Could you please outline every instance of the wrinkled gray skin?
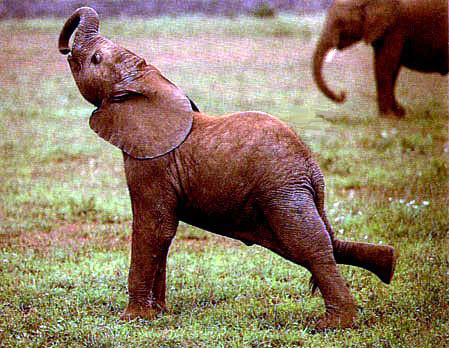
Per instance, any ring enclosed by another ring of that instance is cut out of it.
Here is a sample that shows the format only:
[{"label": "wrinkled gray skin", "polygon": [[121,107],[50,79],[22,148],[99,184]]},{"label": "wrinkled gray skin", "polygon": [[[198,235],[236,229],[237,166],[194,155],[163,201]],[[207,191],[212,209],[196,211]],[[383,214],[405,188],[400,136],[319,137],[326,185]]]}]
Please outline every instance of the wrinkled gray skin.
[{"label": "wrinkled gray skin", "polygon": [[387,116],[401,117],[405,116],[405,110],[397,101],[394,95],[395,82],[402,66],[422,72],[435,72],[444,75],[448,73],[448,0],[335,0],[329,8],[324,26],[314,54],[313,63],[313,73],[315,81],[322,92],[329,98],[338,103],[345,101],[345,93],[336,94],[327,85],[322,75],[323,64],[326,56],[331,49],[342,50],[362,40],[374,47],[374,61],[378,108],[380,116]]},{"label": "wrinkled gray skin", "polygon": [[[376,274],[383,281],[389,284],[394,272],[395,256],[393,247],[340,241],[335,238],[324,210],[324,183],[322,174],[308,149],[294,133],[279,120],[267,114],[258,112],[246,112],[220,117],[211,117],[192,110],[192,105],[181,91],[144,60],[98,35],[98,15],[91,8],[80,8],[69,18],[61,32],[59,46],[61,53],[70,54],[68,59],[75,79],[83,96],[97,107],[90,119],[90,125],[101,137],[122,149],[127,182],[132,203],[133,221],[131,263],[129,274],[129,304],[121,318],[128,319],[139,317],[150,319],[166,308],[166,263],[168,250],[180,221],[229,237],[241,240],[248,245],[257,244],[269,249],[309,270],[325,301],[326,312],[317,325],[318,329],[345,327],[351,326],[356,315],[354,300],[337,269],[337,262],[362,267]],[[78,28],[71,51],[68,45],[70,36]]]}]

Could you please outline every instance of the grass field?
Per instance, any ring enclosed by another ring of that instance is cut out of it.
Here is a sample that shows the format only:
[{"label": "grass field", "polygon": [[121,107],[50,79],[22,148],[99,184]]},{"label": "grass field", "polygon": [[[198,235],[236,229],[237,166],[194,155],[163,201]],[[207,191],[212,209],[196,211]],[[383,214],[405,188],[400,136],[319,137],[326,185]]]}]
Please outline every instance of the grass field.
[{"label": "grass field", "polygon": [[309,63],[323,17],[281,17],[264,21],[250,18],[222,19],[201,17],[103,21],[101,33],[146,58],[186,92],[204,112],[217,115],[248,109],[266,111],[287,122],[309,144],[321,166],[327,185],[327,212],[340,239],[392,244],[401,253],[392,285],[386,286],[366,271],[345,266],[339,267],[355,298],[360,314],[353,329],[313,334],[314,320],[324,311],[322,298],[309,293],[307,271],[264,249],[252,247],[181,224],[171,248],[168,263],[168,313],[153,321],[120,322],[119,315],[127,303],[127,274],[129,263],[131,213],[120,151],[96,136],[88,127],[88,117],[94,108],[81,98],[65,58],[57,52],[57,38],[64,20],[0,22],[0,196],[0,347],[274,347],[441,348],[449,345],[448,200],[448,122],[447,77],[401,71],[396,94],[409,112],[403,121],[377,118],[370,48],[361,44],[341,54],[326,69],[326,76],[334,89],[347,89],[349,101],[341,106],[332,103],[319,93],[312,80]]}]

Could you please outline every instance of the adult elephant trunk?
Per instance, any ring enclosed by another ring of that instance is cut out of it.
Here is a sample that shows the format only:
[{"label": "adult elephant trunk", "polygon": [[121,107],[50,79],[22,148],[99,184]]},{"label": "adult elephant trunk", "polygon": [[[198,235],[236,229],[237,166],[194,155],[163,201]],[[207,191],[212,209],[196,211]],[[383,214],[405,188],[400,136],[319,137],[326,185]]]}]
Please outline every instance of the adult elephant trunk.
[{"label": "adult elephant trunk", "polygon": [[329,39],[327,34],[323,33],[318,43],[314,54],[313,61],[313,75],[316,83],[322,92],[329,98],[338,103],[344,102],[346,98],[345,92],[342,92],[338,95],[333,92],[327,85],[323,78],[322,74],[323,64],[327,55],[331,49],[335,48],[335,44]]},{"label": "adult elephant trunk", "polygon": [[[99,25],[99,17],[96,11],[88,7],[81,7],[73,13],[71,17],[66,22],[59,36],[59,51],[63,54],[67,54],[71,52],[76,55],[80,54],[88,49],[89,44],[91,44],[98,35]],[[71,36],[76,29],[78,29],[73,42],[72,49],[69,48],[69,41]]]}]

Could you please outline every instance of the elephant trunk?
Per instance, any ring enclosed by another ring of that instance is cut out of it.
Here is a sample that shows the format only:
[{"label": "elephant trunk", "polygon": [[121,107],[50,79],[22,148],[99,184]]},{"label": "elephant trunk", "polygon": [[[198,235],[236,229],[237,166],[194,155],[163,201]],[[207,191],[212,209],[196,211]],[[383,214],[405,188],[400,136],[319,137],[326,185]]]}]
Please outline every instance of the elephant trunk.
[{"label": "elephant trunk", "polygon": [[328,53],[331,49],[335,47],[331,40],[327,39],[327,35],[322,35],[322,36],[318,43],[314,54],[313,61],[313,75],[316,83],[322,92],[329,98],[336,102],[340,103],[345,101],[346,97],[345,92],[341,92],[340,95],[336,95],[327,85],[323,78],[322,74],[323,64],[326,57]]},{"label": "elephant trunk", "polygon": [[343,264],[361,267],[377,275],[384,283],[389,284],[394,274],[396,258],[395,251],[393,247],[386,245],[378,245],[366,243],[341,241],[334,239],[334,256],[337,264]]},{"label": "elephant trunk", "polygon": [[[73,13],[71,17],[66,22],[59,36],[59,51],[63,54],[68,54],[71,50],[73,54],[79,53],[88,48],[85,46],[89,45],[98,34],[99,26],[99,17],[96,11],[88,7],[81,7]],[[72,51],[69,47],[69,41],[71,36],[76,29],[78,29],[73,42]]]}]

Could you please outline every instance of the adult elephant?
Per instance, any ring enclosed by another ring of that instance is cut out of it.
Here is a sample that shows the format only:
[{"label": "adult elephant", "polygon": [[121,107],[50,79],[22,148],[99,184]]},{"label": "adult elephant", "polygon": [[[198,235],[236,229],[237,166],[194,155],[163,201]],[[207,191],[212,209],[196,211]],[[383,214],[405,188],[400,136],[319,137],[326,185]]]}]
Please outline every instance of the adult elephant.
[{"label": "adult elephant", "polygon": [[328,86],[324,80],[322,74],[323,63],[330,50],[335,49],[342,50],[361,40],[374,47],[375,73],[379,114],[383,116],[392,116],[400,117],[404,116],[405,110],[396,100],[394,94],[395,83],[401,66],[423,72],[436,72],[445,75],[448,71],[448,0],[335,0],[330,6],[322,33],[317,45],[313,59],[313,70],[314,78],[318,86],[325,95],[336,102],[344,102],[346,93],[335,94]]}]

